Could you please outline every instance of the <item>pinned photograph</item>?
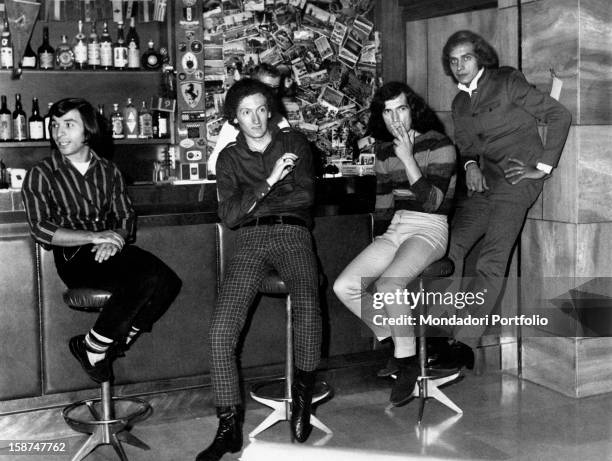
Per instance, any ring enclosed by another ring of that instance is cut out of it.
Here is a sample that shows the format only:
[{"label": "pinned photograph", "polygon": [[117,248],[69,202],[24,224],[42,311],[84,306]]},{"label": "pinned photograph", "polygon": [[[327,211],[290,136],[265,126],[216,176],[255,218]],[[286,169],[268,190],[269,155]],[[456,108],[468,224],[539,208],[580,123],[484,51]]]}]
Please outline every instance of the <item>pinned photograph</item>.
[{"label": "pinned photograph", "polygon": [[329,58],[334,54],[328,39],[324,36],[321,36],[314,41],[316,47],[322,60]]},{"label": "pinned photograph", "polygon": [[336,44],[337,46],[341,45],[343,41],[348,28],[342,22],[335,22],[331,37],[330,39],[332,43]]},{"label": "pinned photograph", "polygon": [[375,163],[375,154],[363,153],[359,155],[358,163],[361,165],[374,165]]},{"label": "pinned photograph", "polygon": [[309,73],[308,72],[302,58],[298,58],[291,61],[292,73],[299,86],[303,84],[301,78]]},{"label": "pinned photograph", "polygon": [[339,52],[338,58],[340,62],[341,62],[349,68],[352,69],[355,67],[356,63],[359,58],[359,56],[354,54],[348,50],[344,48],[341,48]]},{"label": "pinned photograph", "polygon": [[279,64],[283,62],[283,58],[280,49],[277,45],[273,47],[268,49],[260,53],[260,61],[267,63],[274,66]]},{"label": "pinned photograph", "polygon": [[357,16],[359,17],[356,17],[353,23],[353,28],[357,29],[364,33],[367,36],[365,37],[369,36],[374,27],[373,23],[362,16]]},{"label": "pinned photograph", "polygon": [[291,35],[292,35],[291,31],[283,27],[278,29],[277,31],[272,34],[276,43],[280,48],[282,50],[286,50],[290,49],[293,45],[293,41]]},{"label": "pinned photograph", "polygon": [[311,3],[308,3],[304,12],[303,20],[310,23],[310,24],[324,26],[333,24],[336,20],[336,16],[333,14]]},{"label": "pinned photograph", "polygon": [[345,95],[341,92],[329,86],[323,87],[319,96],[318,101],[326,106],[333,108],[337,110],[342,106]]}]

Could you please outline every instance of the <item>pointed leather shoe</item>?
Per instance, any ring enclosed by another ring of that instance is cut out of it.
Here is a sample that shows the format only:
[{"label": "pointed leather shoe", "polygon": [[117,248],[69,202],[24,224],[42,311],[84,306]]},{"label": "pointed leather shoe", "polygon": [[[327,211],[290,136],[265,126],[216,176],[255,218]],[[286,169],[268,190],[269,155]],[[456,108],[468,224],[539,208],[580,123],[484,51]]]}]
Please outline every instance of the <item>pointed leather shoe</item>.
[{"label": "pointed leather shoe", "polygon": [[241,450],[243,445],[242,424],[243,412],[240,407],[217,407],[217,415],[219,419],[219,425],[214,439],[210,446],[197,455],[196,461],[218,461],[227,453],[235,453]]},{"label": "pointed leather shoe", "polygon": [[447,353],[441,354],[433,361],[428,361],[428,367],[434,369],[455,369],[459,370],[464,367],[470,370],[474,369],[475,358],[473,349],[466,344],[459,342],[457,342],[449,346]]},{"label": "pointed leather shoe", "polygon": [[384,368],[380,369],[377,373],[377,376],[382,378],[391,376],[398,373],[399,369],[398,365],[397,364],[397,360],[393,356],[388,359],[388,360]]},{"label": "pointed leather shoe", "polygon": [[292,389],[292,402],[291,425],[292,435],[298,442],[302,443],[307,440],[312,430],[312,425],[310,424],[311,406],[313,392],[314,386],[315,372],[305,372],[296,368],[295,378],[295,382]]},{"label": "pointed leather shoe", "polygon": [[112,377],[112,371],[109,360],[105,358],[94,365],[91,364],[87,356],[87,351],[85,343],[85,335],[78,335],[69,339],[69,348],[71,353],[79,362],[82,367],[92,380],[98,383],[109,381]]},{"label": "pointed leather shoe", "polygon": [[405,404],[411,399],[420,371],[420,370],[416,356],[405,359],[399,359],[398,363],[399,367],[399,372],[391,390],[390,401],[394,406],[401,406]]}]

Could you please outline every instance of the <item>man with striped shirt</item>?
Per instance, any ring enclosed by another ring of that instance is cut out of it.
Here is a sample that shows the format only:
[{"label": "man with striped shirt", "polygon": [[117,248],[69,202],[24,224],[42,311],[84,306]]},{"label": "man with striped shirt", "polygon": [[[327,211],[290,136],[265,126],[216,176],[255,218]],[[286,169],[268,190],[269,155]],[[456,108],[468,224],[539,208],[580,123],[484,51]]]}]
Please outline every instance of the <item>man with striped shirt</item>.
[{"label": "man with striped shirt", "polygon": [[60,277],[69,288],[87,287],[108,290],[112,294],[91,330],[86,334],[73,337],[69,343],[70,351],[93,380],[99,382],[111,379],[111,360],[125,352],[140,333],[151,330],[152,326],[164,313],[180,291],[182,282],[174,272],[155,256],[133,245],[125,244],[133,239],[135,230],[135,214],[121,173],[112,162],[99,156],[95,151],[101,140],[101,122],[97,113],[88,101],[77,98],[68,98],[55,103],[50,110],[50,121],[52,155],[33,167],[26,176],[22,190],[23,199],[33,238],[47,250],[53,250],[56,268]]}]

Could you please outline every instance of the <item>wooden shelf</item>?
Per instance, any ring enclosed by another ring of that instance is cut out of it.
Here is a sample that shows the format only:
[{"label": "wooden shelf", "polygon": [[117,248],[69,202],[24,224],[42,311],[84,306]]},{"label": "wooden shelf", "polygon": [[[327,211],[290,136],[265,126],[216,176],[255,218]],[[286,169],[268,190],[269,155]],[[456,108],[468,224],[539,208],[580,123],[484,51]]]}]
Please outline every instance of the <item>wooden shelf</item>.
[{"label": "wooden shelf", "polygon": [[[152,70],[147,70],[143,69],[135,70],[101,70],[103,69],[95,70],[86,70],[68,69],[64,70],[58,69],[47,70],[26,68],[22,70],[22,74],[20,78],[23,78],[30,74],[54,75],[76,75],[81,74],[90,75],[125,76],[141,74],[162,74],[162,69]],[[0,69],[0,75],[5,74],[12,75],[13,71],[12,69]]]},{"label": "wooden shelf", "polygon": [[[113,139],[113,143],[117,145],[150,145],[171,144],[171,139],[169,138],[160,139],[154,138],[147,139]],[[47,139],[43,141],[0,141],[0,148],[7,147],[13,148],[38,147],[46,147],[50,145],[50,143]]]}]

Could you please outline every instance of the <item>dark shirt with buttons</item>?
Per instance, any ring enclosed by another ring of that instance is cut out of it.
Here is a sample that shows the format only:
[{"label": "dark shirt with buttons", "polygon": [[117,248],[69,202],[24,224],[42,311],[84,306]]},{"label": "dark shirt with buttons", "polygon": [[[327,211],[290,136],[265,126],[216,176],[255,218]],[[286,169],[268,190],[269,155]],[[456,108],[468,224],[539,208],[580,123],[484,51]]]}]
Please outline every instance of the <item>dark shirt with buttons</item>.
[{"label": "dark shirt with buttons", "polygon": [[[281,129],[275,125],[269,126],[272,137],[271,142],[263,152],[255,152],[250,150],[243,134],[239,134],[236,141],[226,146],[220,155],[217,165],[217,189],[219,204],[218,215],[226,226],[233,228],[255,218],[278,215],[295,217],[300,219],[310,226],[312,222],[311,210],[314,200],[314,185],[312,156],[308,142],[302,134],[289,128]],[[266,180],[270,175],[277,160],[286,153],[293,153],[298,157],[293,170],[283,179],[270,188]]]},{"label": "dark shirt with buttons", "polygon": [[134,236],[135,214],[131,201],[128,196],[125,182],[118,168],[110,161],[100,157],[93,151],[91,161],[84,176],[61,153],[54,151],[50,157],[43,160],[32,168],[25,177],[22,189],[22,195],[33,238],[47,249],[51,249],[53,237],[58,228],[74,230],[86,230],[96,232],[107,230],[122,230],[123,235]]}]

